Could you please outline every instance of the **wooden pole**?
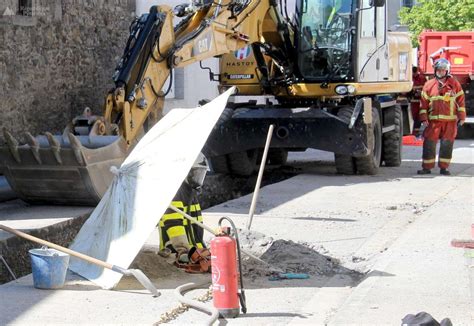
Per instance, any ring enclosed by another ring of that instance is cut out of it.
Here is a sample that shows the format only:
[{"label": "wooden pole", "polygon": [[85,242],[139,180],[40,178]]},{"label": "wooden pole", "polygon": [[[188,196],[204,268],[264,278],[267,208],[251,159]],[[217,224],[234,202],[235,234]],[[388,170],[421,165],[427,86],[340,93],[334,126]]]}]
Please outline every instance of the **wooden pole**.
[{"label": "wooden pole", "polygon": [[267,136],[264,150],[260,166],[256,184],[255,187],[254,193],[252,199],[251,206],[249,212],[249,218],[246,226],[247,230],[250,230],[257,201],[260,187],[263,174],[267,157],[272,136],[273,135],[274,125],[272,124],[269,128]]}]

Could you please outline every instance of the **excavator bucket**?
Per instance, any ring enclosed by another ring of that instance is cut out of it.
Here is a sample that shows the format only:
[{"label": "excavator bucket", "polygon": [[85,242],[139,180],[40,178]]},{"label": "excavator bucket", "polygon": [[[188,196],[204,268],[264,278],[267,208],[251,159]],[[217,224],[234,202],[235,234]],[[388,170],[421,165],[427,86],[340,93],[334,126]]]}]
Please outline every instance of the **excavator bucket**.
[{"label": "excavator bucket", "polygon": [[120,166],[129,151],[123,138],[119,136],[74,136],[71,132],[63,135],[54,135],[47,133],[43,136],[33,137],[30,133],[26,133],[26,144],[20,144],[8,131],[4,130],[5,146],[0,147],[0,169],[4,174],[11,187],[21,199],[29,203],[40,204],[75,205],[96,206],[112,181],[113,175],[110,171],[110,166]]}]

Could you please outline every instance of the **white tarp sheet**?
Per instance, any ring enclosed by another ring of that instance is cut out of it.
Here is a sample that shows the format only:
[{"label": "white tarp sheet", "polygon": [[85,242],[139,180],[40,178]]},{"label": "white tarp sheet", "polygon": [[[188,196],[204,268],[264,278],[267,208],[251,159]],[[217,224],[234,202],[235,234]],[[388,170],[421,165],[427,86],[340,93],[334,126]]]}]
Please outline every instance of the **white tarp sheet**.
[{"label": "white tarp sheet", "polygon": [[[232,88],[205,106],[192,109],[173,109],[158,122],[141,140],[122,164],[108,190],[92,214],[81,229],[70,248],[74,250],[124,268],[128,268],[161,218],[192,166],[224,108],[233,90]],[[117,285],[123,275],[72,257],[69,269],[106,289],[110,289]]]}]

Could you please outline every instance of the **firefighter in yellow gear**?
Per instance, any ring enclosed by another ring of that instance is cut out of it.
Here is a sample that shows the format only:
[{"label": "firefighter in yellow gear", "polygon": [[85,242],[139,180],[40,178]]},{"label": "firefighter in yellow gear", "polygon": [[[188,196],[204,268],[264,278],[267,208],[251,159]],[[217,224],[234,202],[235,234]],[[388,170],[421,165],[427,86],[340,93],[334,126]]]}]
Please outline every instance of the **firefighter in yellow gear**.
[{"label": "firefighter in yellow gear", "polygon": [[[206,248],[203,239],[203,229],[194,223],[186,219],[183,215],[172,210],[168,209],[159,222],[160,240],[160,250],[164,251],[168,250],[176,256],[179,262],[184,263],[188,263],[188,254],[196,249],[200,250]],[[201,222],[203,221],[200,205],[197,198],[197,194],[202,187],[207,170],[207,164],[203,155],[201,153],[193,166],[187,177],[176,194],[171,205],[186,213]]]},{"label": "firefighter in yellow gear", "polygon": [[[204,248],[203,237],[203,230],[194,223],[188,220],[180,214],[168,208],[159,223],[161,241],[160,242],[160,250],[167,248],[174,253],[186,253],[193,247],[200,248]],[[202,222],[203,220],[199,203],[194,189],[184,182],[175,196],[171,204],[173,206]]]}]

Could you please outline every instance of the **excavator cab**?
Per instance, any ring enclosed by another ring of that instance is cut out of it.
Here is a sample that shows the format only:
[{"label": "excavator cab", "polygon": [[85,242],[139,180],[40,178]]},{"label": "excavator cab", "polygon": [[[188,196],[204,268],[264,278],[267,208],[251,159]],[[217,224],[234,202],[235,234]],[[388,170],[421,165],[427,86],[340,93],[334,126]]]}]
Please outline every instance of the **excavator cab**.
[{"label": "excavator cab", "polygon": [[298,68],[305,80],[311,81],[326,80],[326,79],[344,81],[348,80],[354,75],[350,63],[352,55],[353,33],[355,20],[353,19],[355,11],[355,1],[351,0],[328,0],[314,1],[304,0],[301,6],[297,6],[297,12],[301,12],[299,19],[300,25],[297,42],[299,51],[298,62]]}]

